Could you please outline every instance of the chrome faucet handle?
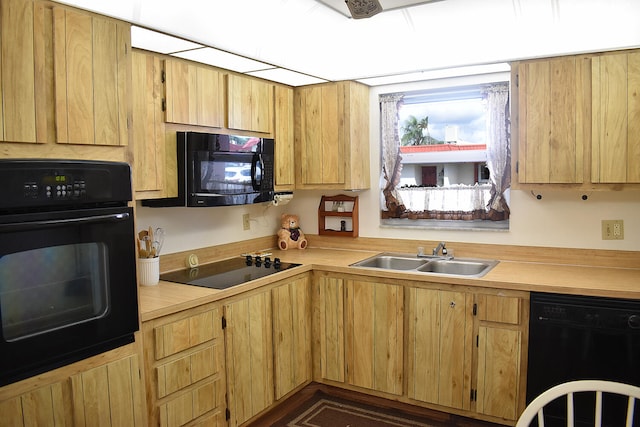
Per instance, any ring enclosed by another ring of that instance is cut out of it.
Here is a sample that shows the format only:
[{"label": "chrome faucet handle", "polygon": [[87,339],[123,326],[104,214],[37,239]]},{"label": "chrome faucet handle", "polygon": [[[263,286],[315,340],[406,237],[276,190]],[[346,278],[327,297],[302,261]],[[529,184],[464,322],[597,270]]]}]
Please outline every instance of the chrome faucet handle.
[{"label": "chrome faucet handle", "polygon": [[433,255],[438,255],[441,249],[444,256],[447,252],[445,245],[447,244],[444,242],[440,242],[437,247],[433,249]]}]

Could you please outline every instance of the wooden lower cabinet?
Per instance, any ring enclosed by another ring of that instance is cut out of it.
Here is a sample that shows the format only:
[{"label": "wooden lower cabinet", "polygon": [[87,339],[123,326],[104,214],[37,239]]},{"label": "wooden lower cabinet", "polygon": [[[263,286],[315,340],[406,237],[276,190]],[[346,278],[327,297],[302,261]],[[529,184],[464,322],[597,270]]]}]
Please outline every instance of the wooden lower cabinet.
[{"label": "wooden lower cabinet", "polygon": [[310,280],[308,274],[276,287],[272,290],[272,307],[274,362],[274,375],[275,399],[279,400],[297,388],[309,382],[312,376],[311,335],[311,297]]},{"label": "wooden lower cabinet", "polygon": [[[71,375],[65,379],[39,387],[10,398],[0,398],[0,426],[128,426],[147,427],[143,390],[138,355],[133,354]],[[41,378],[36,377],[1,389],[3,395],[13,387],[26,386],[32,382],[43,382]],[[109,357],[105,354],[86,361],[93,366],[99,357]],[[75,364],[74,368],[60,368],[60,371],[75,369],[81,365]]]},{"label": "wooden lower cabinet", "polygon": [[349,384],[395,395],[401,395],[403,379],[403,306],[403,286],[359,280],[346,280],[346,301],[345,320],[347,379]]},{"label": "wooden lower cabinet", "polygon": [[322,273],[314,274],[313,293],[312,297],[313,309],[314,369],[314,380],[321,382],[326,381],[344,383],[345,377],[344,303],[344,280],[339,277],[333,277]]},{"label": "wooden lower cabinet", "polygon": [[528,328],[528,293],[434,283],[425,283],[318,272],[313,285],[314,379],[319,382],[470,417],[512,425],[525,406],[526,348]]},{"label": "wooden lower cabinet", "polygon": [[515,421],[526,405],[526,359],[522,359],[527,347],[529,310],[528,298],[512,296],[480,294],[476,297],[477,305],[478,329],[476,341],[478,354],[476,394],[475,397],[476,409],[478,413]]},{"label": "wooden lower cabinet", "polygon": [[465,292],[448,291],[436,289],[408,288],[408,323],[407,356],[408,397],[420,401],[460,409],[469,410],[470,406],[473,317],[472,305],[474,296]]},{"label": "wooden lower cabinet", "polygon": [[269,291],[263,291],[259,293],[224,305],[224,315],[226,323],[225,336],[228,387],[228,406],[230,414],[230,426],[237,426],[266,409],[274,402],[273,373],[273,351],[271,313],[271,295]]},{"label": "wooden lower cabinet", "polygon": [[270,407],[275,402],[299,387],[303,386],[311,381],[311,307],[309,276],[305,274],[278,282],[272,287],[261,292],[235,298],[224,305],[224,315],[226,324],[225,335],[228,392],[229,426],[241,425]]},{"label": "wooden lower cabinet", "polygon": [[225,406],[226,378],[224,372],[224,350],[222,330],[222,307],[217,304],[206,304],[190,310],[152,320],[143,323],[144,350],[147,367],[146,384],[150,425],[171,427],[186,425],[205,425],[210,426],[225,425]]}]

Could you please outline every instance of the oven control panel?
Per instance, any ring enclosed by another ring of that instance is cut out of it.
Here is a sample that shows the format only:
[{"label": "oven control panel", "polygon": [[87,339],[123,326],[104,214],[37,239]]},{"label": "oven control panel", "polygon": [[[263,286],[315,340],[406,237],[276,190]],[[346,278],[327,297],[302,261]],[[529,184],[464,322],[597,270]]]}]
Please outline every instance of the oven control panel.
[{"label": "oven control panel", "polygon": [[132,200],[131,171],[128,164],[119,162],[33,159],[0,159],[0,181],[3,186],[3,196],[0,200],[0,209],[7,210],[72,205],[104,203],[125,203]]},{"label": "oven control panel", "polygon": [[47,199],[81,199],[87,196],[87,190],[86,181],[82,178],[75,178],[70,175],[56,175],[43,176],[40,181],[28,181],[23,184],[24,198],[32,198],[44,197]]}]

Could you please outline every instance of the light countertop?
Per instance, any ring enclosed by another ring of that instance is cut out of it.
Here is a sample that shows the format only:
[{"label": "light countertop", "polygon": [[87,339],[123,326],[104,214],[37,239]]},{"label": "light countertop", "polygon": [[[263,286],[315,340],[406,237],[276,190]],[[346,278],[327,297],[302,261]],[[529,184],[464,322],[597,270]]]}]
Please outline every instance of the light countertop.
[{"label": "light countertop", "polygon": [[595,267],[532,262],[502,261],[482,278],[464,278],[351,267],[349,265],[380,253],[380,251],[373,251],[310,248],[303,250],[276,251],[283,262],[303,264],[298,267],[227,289],[219,290],[162,281],[157,286],[140,286],[140,303],[141,317],[144,321],[249,291],[298,274],[313,270],[396,279],[408,280],[418,283],[449,283],[449,284],[524,291],[533,291],[640,299],[640,269],[628,268]]}]

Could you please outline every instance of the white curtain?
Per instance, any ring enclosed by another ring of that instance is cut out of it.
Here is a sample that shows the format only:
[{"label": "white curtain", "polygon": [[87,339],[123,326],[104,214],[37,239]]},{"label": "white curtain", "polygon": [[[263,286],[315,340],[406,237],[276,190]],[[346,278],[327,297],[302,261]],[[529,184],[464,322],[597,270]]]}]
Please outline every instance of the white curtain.
[{"label": "white curtain", "polygon": [[508,219],[510,211],[503,193],[509,188],[511,181],[510,119],[509,98],[509,86],[507,82],[489,85],[483,88],[483,95],[487,102],[488,115],[487,144],[487,166],[490,172],[491,192],[491,197],[488,204],[489,219],[497,220]]},{"label": "white curtain", "polygon": [[404,212],[405,208],[399,195],[396,189],[400,181],[402,167],[402,163],[400,153],[400,141],[398,133],[398,110],[403,101],[404,94],[384,94],[379,97],[381,112],[382,169],[382,173],[384,181],[384,190],[383,188],[384,201],[383,210],[388,210],[391,217],[398,217]]},{"label": "white curtain", "polygon": [[435,212],[485,212],[491,196],[491,184],[480,184],[470,185],[458,184],[445,187],[416,187],[402,188],[398,190],[406,206],[409,211],[418,212],[428,211]]}]

